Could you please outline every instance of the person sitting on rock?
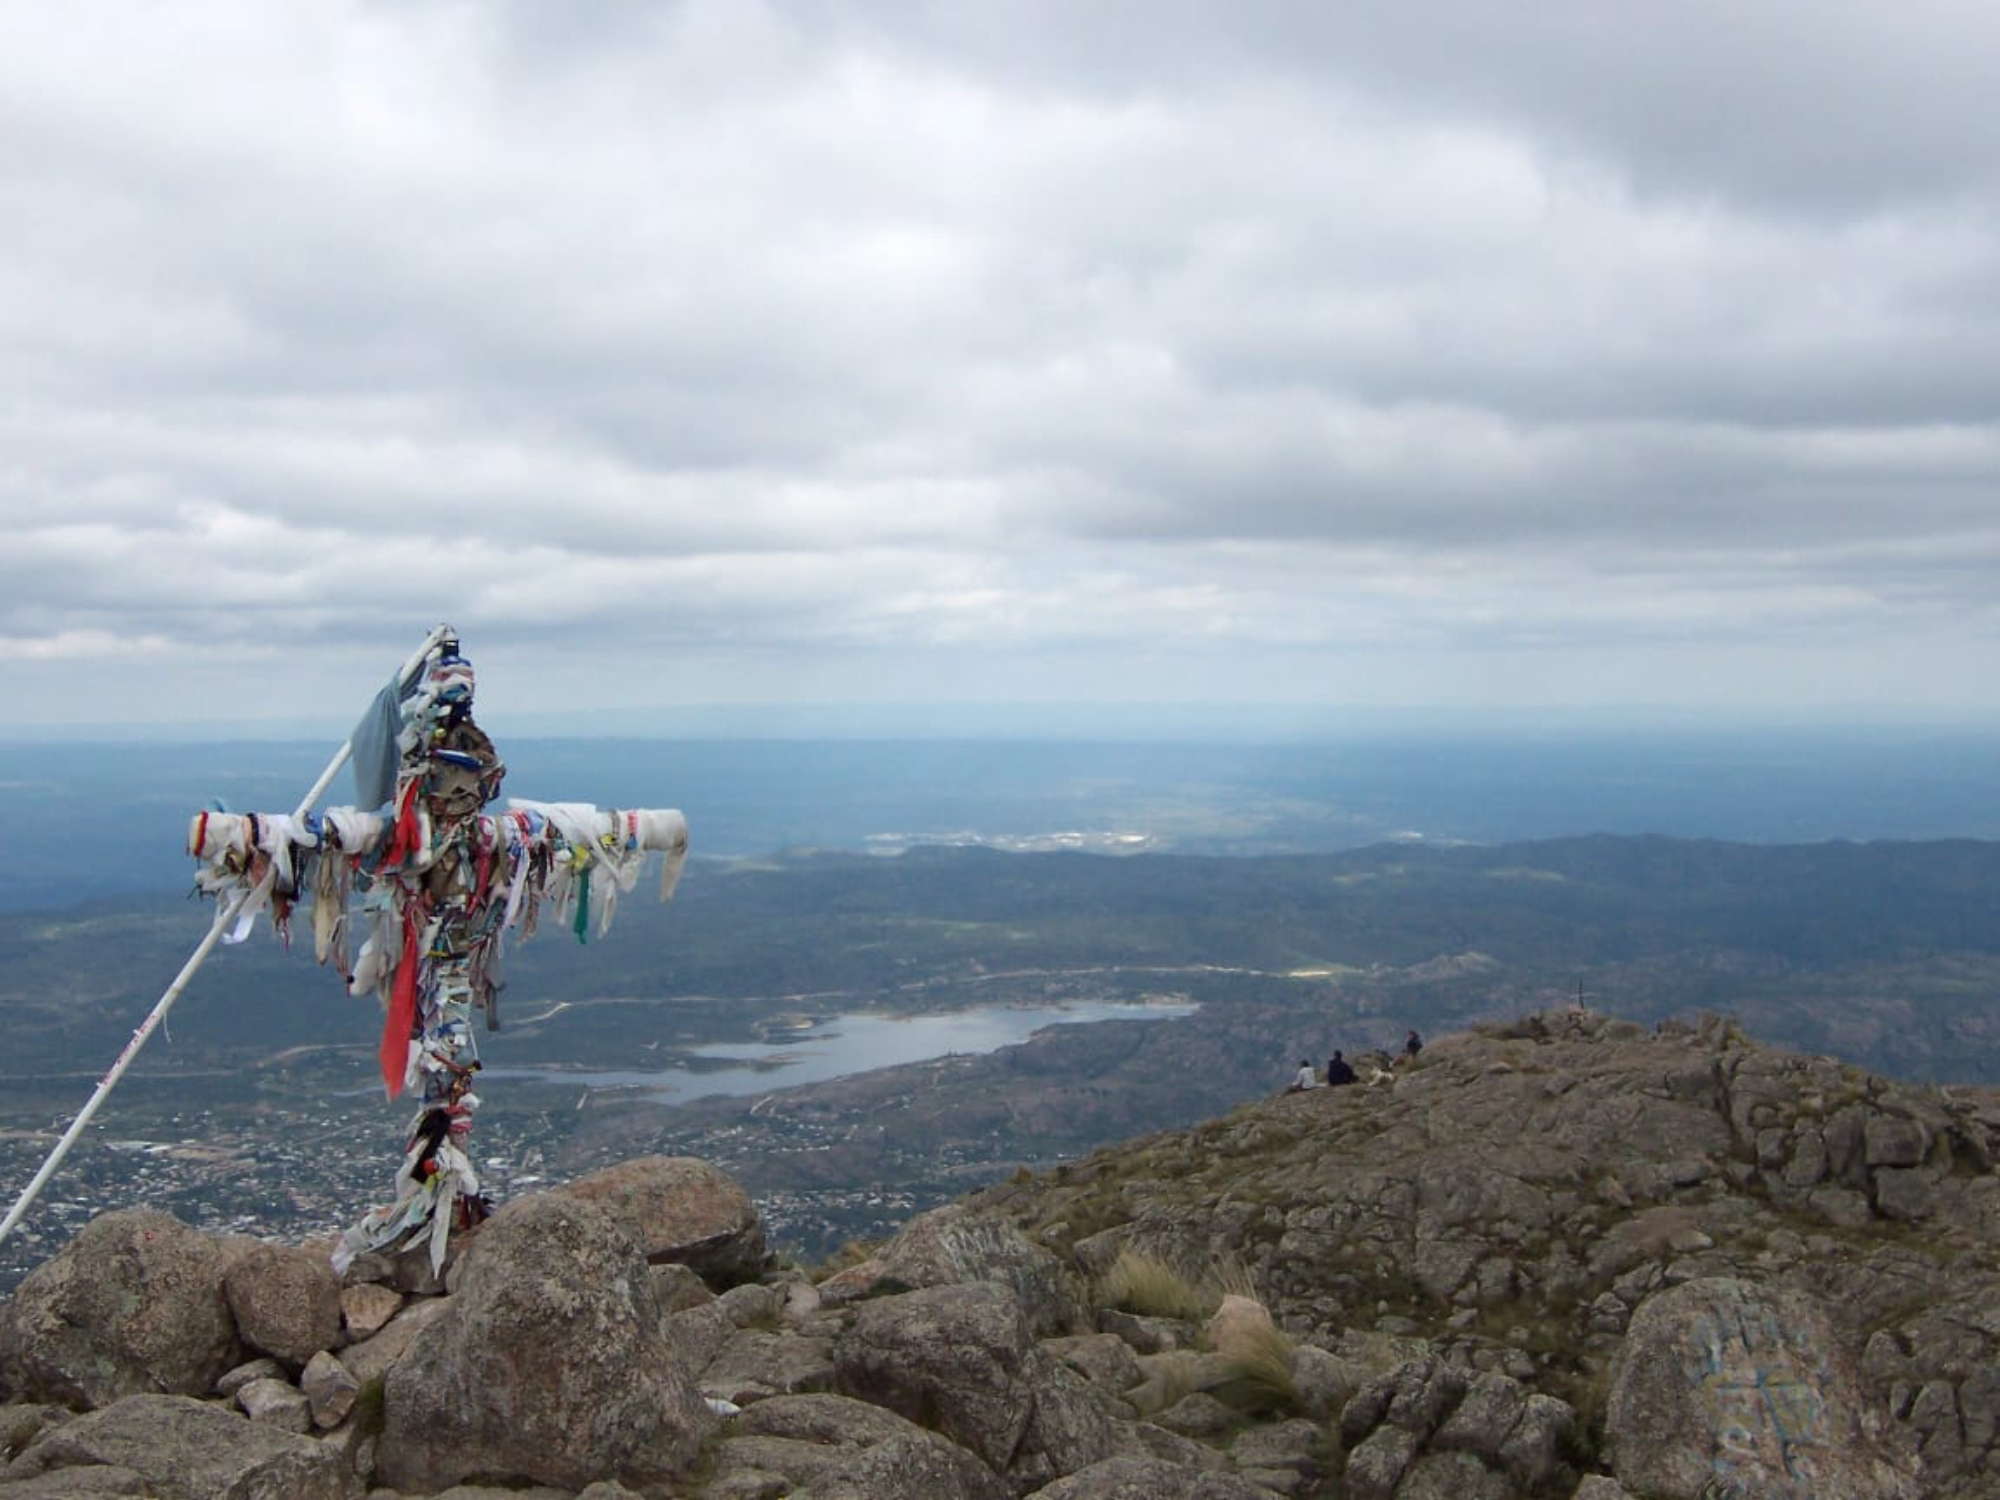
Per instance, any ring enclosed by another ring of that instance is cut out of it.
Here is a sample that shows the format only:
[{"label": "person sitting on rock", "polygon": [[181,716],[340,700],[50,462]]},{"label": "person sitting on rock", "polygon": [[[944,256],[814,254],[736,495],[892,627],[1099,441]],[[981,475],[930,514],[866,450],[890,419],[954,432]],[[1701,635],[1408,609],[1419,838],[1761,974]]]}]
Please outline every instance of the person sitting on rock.
[{"label": "person sitting on rock", "polygon": [[1309,1059],[1302,1059],[1295,1080],[1287,1089],[1287,1093],[1298,1092],[1312,1089],[1317,1086],[1317,1078],[1312,1064]]},{"label": "person sitting on rock", "polygon": [[1402,1060],[1406,1062],[1414,1061],[1422,1049],[1423,1044],[1419,1034],[1414,1028],[1408,1032],[1404,1047]]},{"label": "person sitting on rock", "polygon": [[1342,1051],[1336,1049],[1327,1065],[1326,1072],[1326,1082],[1329,1088],[1357,1083],[1356,1071],[1345,1059]]}]

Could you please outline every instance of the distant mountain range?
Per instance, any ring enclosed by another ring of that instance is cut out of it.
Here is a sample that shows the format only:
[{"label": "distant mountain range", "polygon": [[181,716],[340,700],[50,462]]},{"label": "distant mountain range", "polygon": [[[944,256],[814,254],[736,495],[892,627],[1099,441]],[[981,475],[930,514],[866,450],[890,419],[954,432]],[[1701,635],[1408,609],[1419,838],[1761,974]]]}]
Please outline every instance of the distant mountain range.
[{"label": "distant mountain range", "polygon": [[[2000,844],[1977,841],[1759,846],[1647,837],[1595,837],[1493,847],[1379,846],[1330,854],[1235,858],[1000,853],[980,848],[919,847],[893,859],[823,852],[692,864],[670,906],[628,895],[609,937],[583,945],[552,931],[512,950],[506,1016],[517,1022],[561,999],[584,1009],[532,1034],[534,1062],[629,1065],[646,1045],[681,1047],[754,1035],[754,1022],[801,1008],[933,1010],[1039,995],[1072,982],[1113,997],[1179,992],[1217,1007],[1292,1003],[1351,1018],[1355,1043],[1393,1043],[1405,1025],[1436,1026],[1579,994],[1599,1008],[1646,1020],[1708,1008],[1735,1013],[1772,1041],[1848,1056],[1902,1077],[1974,1081],[2000,1076],[2000,1038],[1989,1019],[2000,974]],[[16,1067],[89,1067],[121,1042],[207,922],[207,907],[156,900],[106,901],[56,914],[0,914],[0,991]],[[345,998],[338,978],[264,932],[213,957],[173,1019],[180,1064],[223,1065],[301,1045],[368,1045],[372,1011]]]},{"label": "distant mountain range", "polygon": [[[625,806],[677,806],[688,814],[696,853],[723,858],[758,857],[793,848],[874,852],[935,843],[1240,855],[1331,852],[1384,842],[1505,843],[1605,833],[1722,839],[1753,843],[2000,837],[2000,732],[1963,730],[1586,728],[1525,718],[1510,730],[1441,727],[1255,742],[1050,738],[673,740],[630,738],[527,739],[500,722],[488,726],[510,768],[503,795]],[[183,853],[188,818],[203,807],[289,811],[327,763],[336,741],[0,742],[0,910],[59,910],[83,900],[185,891],[191,872]],[[340,775],[322,803],[352,802],[350,779]],[[1216,713],[1211,736],[1228,735],[1230,715]]]}]

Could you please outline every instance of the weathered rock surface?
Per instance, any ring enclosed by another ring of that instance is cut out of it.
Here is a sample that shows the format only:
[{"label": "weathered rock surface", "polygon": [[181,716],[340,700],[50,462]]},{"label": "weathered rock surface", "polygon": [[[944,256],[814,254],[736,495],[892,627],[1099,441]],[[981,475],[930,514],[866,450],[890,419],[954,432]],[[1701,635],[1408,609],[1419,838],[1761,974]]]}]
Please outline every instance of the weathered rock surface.
[{"label": "weathered rock surface", "polygon": [[389,1370],[407,1354],[419,1336],[431,1325],[448,1314],[452,1305],[450,1298],[435,1296],[418,1299],[372,1336],[338,1351],[341,1362],[361,1385],[385,1379]]},{"label": "weathered rock surface", "polygon": [[1009,1500],[1013,1492],[984,1464],[964,1448],[886,1409],[837,1394],[774,1397],[744,1411],[723,1443],[716,1484],[737,1495],[751,1492],[745,1476],[776,1475],[788,1486],[768,1493],[807,1493],[815,1500]]},{"label": "weathered rock surface", "polygon": [[1872,1408],[1822,1306],[1801,1292],[1722,1278],[1692,1281],[1650,1296],[1636,1312],[1619,1358],[1607,1412],[1604,1443],[1616,1478],[1629,1490],[1667,1500],[1697,1500],[1716,1491],[1743,1496],[1850,1495],[1879,1500],[1913,1500],[1919,1493],[1908,1434],[1895,1431],[1886,1411]]},{"label": "weathered rock surface", "polygon": [[693,1158],[651,1156],[621,1163],[579,1177],[558,1191],[605,1208],[622,1227],[650,1264],[681,1263],[711,1281],[726,1284],[758,1277],[770,1261],[761,1220],[747,1194],[736,1182],[706,1162]]},{"label": "weathered rock surface", "polygon": [[327,1429],[339,1425],[353,1409],[360,1392],[360,1383],[343,1362],[330,1352],[322,1351],[308,1361],[299,1378],[299,1390],[307,1401],[312,1422],[316,1428]]},{"label": "weathered rock surface", "polygon": [[1063,1363],[1108,1394],[1121,1395],[1139,1385],[1143,1377],[1137,1355],[1131,1346],[1114,1334],[1098,1333],[1045,1340],[1043,1347]]},{"label": "weathered rock surface", "polygon": [[1119,1446],[1112,1416],[1085,1383],[1038,1347],[1012,1288],[997,1282],[975,1282],[884,1297],[862,1305],[851,1329],[835,1347],[835,1382],[837,1391],[901,1413],[966,1447],[996,1472],[1048,1480],[1113,1455]]},{"label": "weathered rock surface", "polygon": [[1268,1500],[1269,1492],[1236,1475],[1195,1472],[1151,1458],[1124,1456],[1103,1460],[1033,1491],[1030,1500],[1162,1500],[1170,1495],[1178,1500]]},{"label": "weathered rock surface", "polygon": [[42,1434],[69,1419],[72,1414],[66,1408],[38,1403],[11,1403],[0,1406],[0,1466],[14,1459]]},{"label": "weathered rock surface", "polygon": [[404,1306],[406,1299],[392,1287],[363,1282],[342,1287],[340,1294],[341,1315],[346,1338],[354,1343],[366,1340],[381,1330]]},{"label": "weathered rock surface", "polygon": [[80,1407],[103,1406],[125,1395],[142,1393],[205,1394],[223,1372],[239,1361],[239,1342],[223,1289],[224,1276],[238,1249],[157,1211],[129,1208],[93,1219],[59,1254],[26,1277],[0,1312],[0,1387],[18,1399],[44,1400]]},{"label": "weathered rock surface", "polygon": [[65,1469],[10,1481],[3,1490],[8,1500],[91,1500],[95,1497],[134,1497],[138,1500],[158,1500],[158,1494],[141,1475],[131,1470],[113,1466],[94,1465],[85,1467]]},{"label": "weathered rock surface", "polygon": [[251,1421],[298,1433],[308,1432],[312,1425],[309,1401],[300,1389],[281,1379],[265,1377],[251,1381],[238,1390],[234,1399],[238,1407]]},{"label": "weathered rock surface", "polygon": [[423,1493],[474,1477],[517,1478],[576,1488],[602,1477],[642,1483],[668,1480],[689,1468],[713,1421],[666,1343],[647,1265],[608,1212],[583,1199],[551,1193],[520,1199],[494,1214],[458,1266],[449,1308],[387,1373],[378,1467],[387,1484]]},{"label": "weathered rock surface", "polygon": [[[2000,1464],[2000,1094],[1899,1086],[1832,1062],[1758,1049],[1724,1022],[1642,1028],[1565,1012],[1435,1041],[1382,1085],[1261,1100],[1198,1129],[1143,1139],[915,1220],[865,1263],[814,1283],[764,1264],[762,1232],[702,1170],[655,1158],[599,1197],[552,1192],[511,1204],[469,1237],[442,1280],[394,1255],[361,1257],[331,1305],[316,1267],[287,1306],[285,1258],[162,1220],[107,1215],[0,1311],[1,1500],[107,1495],[352,1495],[371,1483],[399,1500],[630,1500],[699,1492],[705,1500],[1121,1500],[1128,1496],[1243,1500],[1662,1500],[1726,1488],[1745,1497],[1990,1500]],[[1109,1310],[1091,1283],[1127,1251],[1216,1278],[1192,1310]],[[124,1393],[171,1371],[205,1402]],[[690,1183],[696,1211],[677,1228],[668,1183]]]},{"label": "weathered rock surface", "polygon": [[86,1475],[86,1466],[104,1466],[140,1476],[146,1493],[162,1500],[354,1500],[362,1491],[358,1481],[333,1450],[313,1440],[233,1415],[225,1408],[186,1397],[134,1395],[68,1422],[41,1440],[5,1472],[8,1480],[46,1476],[45,1485]]},{"label": "weathered rock surface", "polygon": [[773,1396],[831,1391],[835,1382],[831,1339],[781,1330],[742,1329],[734,1332],[705,1364],[698,1383],[701,1393],[744,1405]]},{"label": "weathered rock surface", "polygon": [[[1464,1452],[1511,1484],[1564,1485],[1564,1421],[1576,1423],[1576,1451],[1592,1452],[1603,1434],[1576,1414],[1597,1407],[1633,1318],[1651,1296],[1689,1281],[1722,1277],[1819,1296],[1839,1346],[1859,1356],[1859,1400],[1902,1430],[1924,1459],[1923,1482],[1939,1500],[1986,1500],[2000,1461],[2000,1278],[1986,1247],[2000,1240],[2000,1096],[1989,1090],[1902,1085],[1835,1061],[1758,1047],[1724,1020],[1645,1027],[1581,1011],[1562,1010],[1436,1040],[1385,1087],[1324,1090],[1260,1100],[1223,1119],[1113,1147],[1031,1182],[994,1187],[969,1200],[974,1211],[1010,1214],[1030,1240],[1100,1269],[1122,1247],[1178,1265],[1238,1264],[1282,1328],[1345,1366],[1302,1358],[1298,1366],[1322,1407],[1333,1409],[1354,1363],[1393,1369],[1364,1339],[1420,1340],[1427,1355],[1475,1375],[1498,1373],[1569,1412],[1538,1404],[1505,1452],[1402,1440],[1372,1424],[1354,1436],[1346,1465],[1407,1483],[1429,1453]],[[1100,1328],[1164,1341],[1163,1325],[1105,1319]]]},{"label": "weathered rock surface", "polygon": [[230,1265],[222,1281],[229,1308],[244,1343],[252,1350],[270,1355],[297,1369],[319,1351],[330,1349],[341,1341],[343,1326],[341,1284],[325,1256],[304,1248],[259,1244],[249,1248]]},{"label": "weathered rock surface", "polygon": [[1010,1286],[1035,1335],[1042,1338],[1086,1329],[1074,1279],[1048,1250],[1031,1242],[1005,1218],[974,1214],[961,1205],[949,1205],[912,1219],[886,1246],[862,1263],[827,1279],[819,1288],[823,1301],[839,1303],[888,1291],[904,1291],[990,1280]]}]

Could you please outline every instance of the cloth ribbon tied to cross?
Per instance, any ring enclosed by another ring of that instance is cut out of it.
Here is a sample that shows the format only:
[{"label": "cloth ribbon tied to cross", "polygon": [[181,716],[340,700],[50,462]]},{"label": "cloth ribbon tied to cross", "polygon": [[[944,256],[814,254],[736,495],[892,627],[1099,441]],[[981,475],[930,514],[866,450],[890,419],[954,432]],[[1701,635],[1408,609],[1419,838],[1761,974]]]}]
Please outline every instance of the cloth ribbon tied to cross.
[{"label": "cloth ribbon tied to cross", "polygon": [[187,850],[200,863],[195,884],[204,894],[242,899],[226,942],[241,942],[266,907],[281,938],[290,941],[294,911],[308,906],[316,958],[345,975],[351,994],[375,994],[385,1009],[378,1061],[389,1098],[411,1093],[419,1102],[390,1204],[373,1208],[342,1236],[333,1261],[341,1272],[363,1251],[428,1249],[433,1271],[441,1270],[451,1230],[478,1222],[487,1210],[466,1144],[479,1098],[472,1085],[480,1066],[471,1015],[476,1008],[498,1030],[504,933],[534,934],[544,906],[584,941],[596,906],[599,933],[608,932],[619,895],[634,888],[649,853],[663,853],[659,899],[670,898],[687,855],[687,825],[680,811],[509,800],[505,812],[488,813],[506,773],[491,740],[472,720],[474,673],[447,636],[413,677],[394,680],[378,695],[350,740],[359,806],[295,815],[203,812],[192,818]]}]

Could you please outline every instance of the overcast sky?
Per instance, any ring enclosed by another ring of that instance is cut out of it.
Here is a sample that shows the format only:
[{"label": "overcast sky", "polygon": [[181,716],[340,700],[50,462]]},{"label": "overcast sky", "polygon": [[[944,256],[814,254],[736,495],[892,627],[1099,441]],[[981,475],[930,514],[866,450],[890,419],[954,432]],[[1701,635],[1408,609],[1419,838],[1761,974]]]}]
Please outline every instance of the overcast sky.
[{"label": "overcast sky", "polygon": [[604,717],[693,704],[931,705],[944,726],[979,704],[1295,704],[1330,721],[1378,707],[1614,706],[1986,717],[2000,674],[2000,14],[1990,3],[1673,3],[1139,3],[425,3],[421,0],[7,0],[0,27],[0,725],[305,717],[341,728],[433,623],[451,621],[480,672],[483,711]]}]

